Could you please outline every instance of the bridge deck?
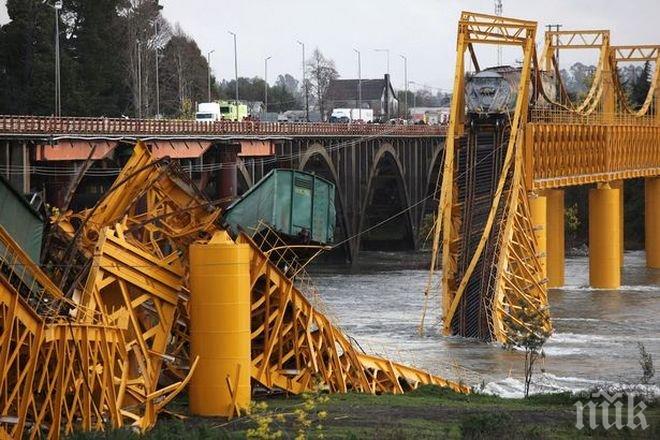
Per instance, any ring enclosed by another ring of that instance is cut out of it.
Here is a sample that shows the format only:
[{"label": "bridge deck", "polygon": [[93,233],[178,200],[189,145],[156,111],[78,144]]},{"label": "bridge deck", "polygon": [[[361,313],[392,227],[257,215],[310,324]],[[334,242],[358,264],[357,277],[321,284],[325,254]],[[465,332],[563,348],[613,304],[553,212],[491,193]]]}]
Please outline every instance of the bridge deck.
[{"label": "bridge deck", "polygon": [[446,131],[446,126],[438,125],[404,125],[360,123],[290,123],[247,121],[241,122],[227,121],[201,122],[189,120],[158,119],[132,119],[93,117],[54,117],[32,116],[6,116],[0,116],[0,137],[62,137],[73,138],[98,137],[134,139],[138,137],[163,138],[178,138],[183,137],[199,139],[205,138],[298,137],[321,137],[325,136],[340,137],[382,136],[387,137],[434,137],[444,135]]},{"label": "bridge deck", "polygon": [[660,125],[654,116],[644,117],[636,117],[628,115],[605,115],[601,114],[579,117],[563,112],[533,111],[525,132],[527,149],[526,166],[528,175],[533,176],[535,189],[543,189],[660,175]]}]

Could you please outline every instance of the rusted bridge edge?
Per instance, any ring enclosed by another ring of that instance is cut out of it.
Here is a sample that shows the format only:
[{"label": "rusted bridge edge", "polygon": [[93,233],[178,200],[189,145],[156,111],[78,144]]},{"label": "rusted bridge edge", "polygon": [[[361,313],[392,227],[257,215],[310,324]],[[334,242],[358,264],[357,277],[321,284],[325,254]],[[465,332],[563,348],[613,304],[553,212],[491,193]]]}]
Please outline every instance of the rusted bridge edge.
[{"label": "rusted bridge edge", "polygon": [[57,136],[74,137],[140,137],[187,136],[204,137],[305,136],[371,136],[394,137],[426,137],[445,136],[447,126],[338,123],[288,123],[249,121],[239,122],[228,121],[200,122],[189,120],[157,119],[134,119],[91,117],[57,117],[0,115],[0,136],[13,137]]}]

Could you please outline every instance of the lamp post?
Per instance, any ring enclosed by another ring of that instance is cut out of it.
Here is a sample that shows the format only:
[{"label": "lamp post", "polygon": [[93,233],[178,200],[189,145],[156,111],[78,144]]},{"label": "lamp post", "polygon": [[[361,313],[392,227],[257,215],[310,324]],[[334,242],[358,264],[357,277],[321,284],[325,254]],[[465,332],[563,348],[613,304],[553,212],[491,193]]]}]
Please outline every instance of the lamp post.
[{"label": "lamp post", "polygon": [[403,55],[400,55],[404,62],[404,75],[405,95],[405,111],[404,116],[407,116],[408,110],[408,89],[407,68],[407,57]]},{"label": "lamp post", "polygon": [[265,113],[269,112],[268,111],[268,61],[273,57],[269,56],[264,59],[264,101]]},{"label": "lamp post", "polygon": [[207,60],[208,80],[208,102],[211,102],[211,54],[215,52],[215,50],[212,50],[207,53]]},{"label": "lamp post", "polygon": [[155,80],[156,102],[156,119],[160,118],[160,109],[159,74],[159,53],[158,48],[159,50],[158,43],[158,22],[156,21],[154,22],[155,30],[155,37],[154,35],[155,47]]},{"label": "lamp post", "polygon": [[55,116],[61,116],[61,86],[60,63],[59,19],[59,12],[62,8],[63,4],[61,0],[55,1],[53,5],[44,0],[44,4],[48,5],[54,9],[55,25],[54,41],[55,49],[55,65],[54,80],[55,84],[54,101],[54,112]]},{"label": "lamp post", "polygon": [[303,86],[305,90],[305,101],[306,117],[306,121],[309,122],[309,106],[308,93],[308,89],[306,81],[305,62],[305,44],[297,39],[297,43],[301,46],[302,50],[302,74]]},{"label": "lamp post", "polygon": [[235,97],[236,115],[236,119],[238,122],[238,109],[239,102],[238,79],[238,75],[237,52],[237,34],[231,31],[227,31],[233,36],[234,48],[234,55],[235,77]]},{"label": "lamp post", "polygon": [[359,50],[355,49],[352,50],[357,54],[358,68],[358,118],[361,122],[362,118],[361,116],[362,104],[362,98],[361,75],[361,54]]},{"label": "lamp post", "polygon": [[137,76],[138,106],[138,119],[142,119],[143,114],[142,113],[142,77],[141,54],[141,43],[138,39],[136,46],[137,46]]},{"label": "lamp post", "polygon": [[[416,92],[414,92],[413,95],[413,108],[417,107],[416,106]],[[419,84],[413,81],[409,81],[408,84],[411,85],[415,85],[419,86]]]},{"label": "lamp post", "polygon": [[390,50],[388,49],[380,49],[378,48],[373,50],[376,52],[385,52],[386,54],[386,59],[387,73],[389,77],[390,71]]}]

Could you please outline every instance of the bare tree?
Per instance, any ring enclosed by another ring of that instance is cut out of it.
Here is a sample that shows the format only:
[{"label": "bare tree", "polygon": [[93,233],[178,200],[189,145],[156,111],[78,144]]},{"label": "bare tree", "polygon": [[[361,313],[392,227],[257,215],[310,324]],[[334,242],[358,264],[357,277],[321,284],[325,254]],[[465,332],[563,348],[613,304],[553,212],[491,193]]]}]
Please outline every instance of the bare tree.
[{"label": "bare tree", "polygon": [[197,44],[176,25],[168,42],[163,51],[163,56],[161,64],[161,104],[167,114],[179,116],[189,113],[188,106],[206,99],[208,65]]},{"label": "bare tree", "polygon": [[525,318],[519,320],[515,320],[506,315],[505,319],[507,324],[511,330],[508,341],[504,346],[508,349],[518,348],[524,351],[524,397],[528,398],[534,371],[534,367],[537,361],[545,357],[543,349],[544,344],[551,335],[551,330],[544,328],[545,316],[546,311],[524,306],[520,315]]},{"label": "bare tree", "polygon": [[325,96],[331,81],[339,77],[334,61],[325,57],[317,47],[313,52],[310,58],[306,61],[307,75],[307,79],[312,90],[320,113],[323,119],[325,116]]},{"label": "bare tree", "polygon": [[125,18],[126,28],[126,63],[127,81],[132,96],[133,106],[136,116],[149,116],[154,114],[156,105],[151,105],[155,98],[155,66],[156,46],[161,47],[171,38],[171,29],[168,23],[161,15],[158,0],[128,0],[119,14]]}]

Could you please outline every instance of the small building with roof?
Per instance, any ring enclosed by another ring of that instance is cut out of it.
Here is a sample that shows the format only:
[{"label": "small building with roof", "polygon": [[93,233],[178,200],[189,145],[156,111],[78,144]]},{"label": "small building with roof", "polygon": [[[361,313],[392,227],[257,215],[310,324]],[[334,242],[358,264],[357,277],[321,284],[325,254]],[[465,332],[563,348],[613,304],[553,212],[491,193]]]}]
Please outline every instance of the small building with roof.
[{"label": "small building with roof", "polygon": [[359,108],[360,89],[361,87],[361,100],[362,108],[372,109],[374,114],[374,119],[385,120],[397,116],[398,112],[398,100],[394,89],[391,83],[389,74],[385,74],[383,78],[379,79],[339,79],[331,80],[326,93],[325,101],[328,114],[331,114],[333,108]]}]

